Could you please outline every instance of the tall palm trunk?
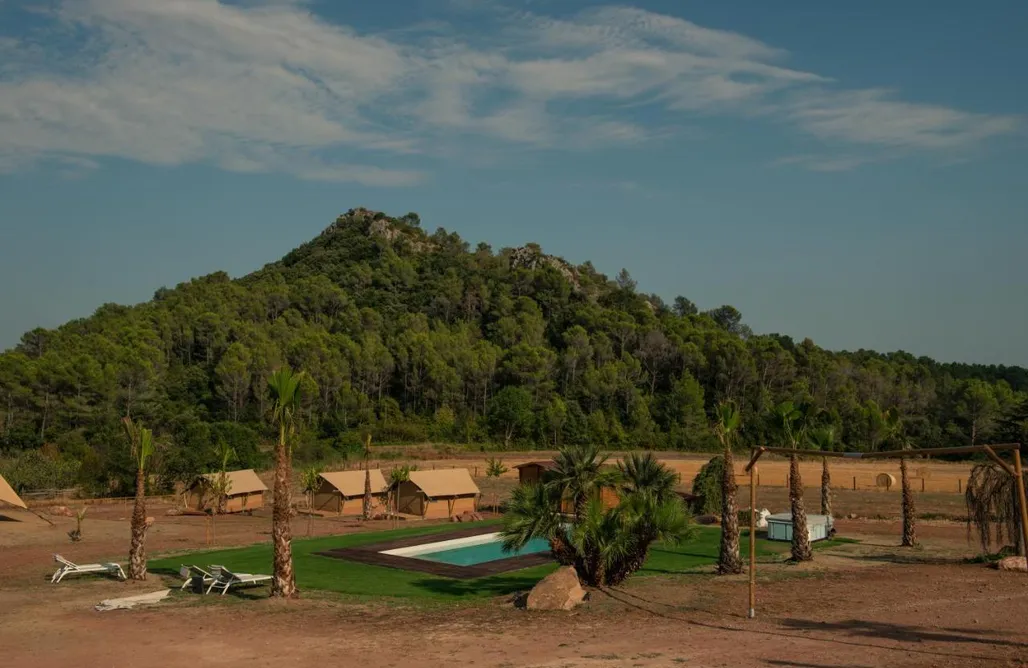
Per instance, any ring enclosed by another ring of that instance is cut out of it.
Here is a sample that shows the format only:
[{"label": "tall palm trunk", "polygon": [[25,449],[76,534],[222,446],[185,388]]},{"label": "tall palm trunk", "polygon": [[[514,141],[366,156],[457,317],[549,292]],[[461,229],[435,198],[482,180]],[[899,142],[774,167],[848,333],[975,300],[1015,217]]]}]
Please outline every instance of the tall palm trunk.
[{"label": "tall palm trunk", "polygon": [[[737,574],[742,572],[742,564],[739,553],[739,538],[738,511],[736,499],[737,485],[735,478],[733,457],[730,447],[726,447],[723,454],[724,464],[722,480],[722,500],[721,537],[717,570],[718,574]],[[755,513],[755,508],[750,510]]]},{"label": "tall palm trunk", "polygon": [[792,518],[792,545],[791,556],[793,561],[805,561],[812,560],[812,554],[808,531],[807,520],[803,502],[803,489],[797,456],[793,453],[790,457],[790,482],[789,490]]},{"label": "tall palm trunk", "polygon": [[146,580],[147,568],[145,549],[145,539],[147,531],[145,499],[145,476],[143,468],[139,467],[136,477],[136,487],[133,513],[131,523],[131,541],[129,559],[129,578],[136,580]]},{"label": "tall palm trunk", "polygon": [[822,457],[822,464],[821,489],[821,514],[830,517],[832,516],[832,497],[830,471],[827,457]]},{"label": "tall palm trunk", "polygon": [[276,464],[274,484],[273,526],[272,531],[274,555],[273,565],[272,596],[291,598],[297,594],[291,549],[291,492],[289,483],[290,459],[286,438],[286,431],[284,423],[280,428],[280,438],[276,448]]},{"label": "tall palm trunk", "polygon": [[906,458],[901,458],[900,463],[902,496],[903,528],[902,546],[909,547],[914,546],[916,541],[915,522],[915,503],[913,494],[911,489]]},{"label": "tall palm trunk", "polygon": [[364,519],[370,520],[372,516],[372,492],[370,474],[370,470],[368,466],[367,460],[365,460],[365,477],[363,503],[362,511]]}]

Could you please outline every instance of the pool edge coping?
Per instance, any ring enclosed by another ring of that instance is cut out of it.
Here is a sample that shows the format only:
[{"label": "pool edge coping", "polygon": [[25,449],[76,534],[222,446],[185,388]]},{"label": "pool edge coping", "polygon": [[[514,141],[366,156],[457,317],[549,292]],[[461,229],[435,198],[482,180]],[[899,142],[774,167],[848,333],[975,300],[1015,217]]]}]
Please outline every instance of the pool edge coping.
[{"label": "pool edge coping", "polygon": [[554,563],[553,555],[543,552],[501,559],[470,566],[462,566],[398,555],[384,554],[383,551],[412,547],[423,544],[496,533],[496,528],[480,526],[395,539],[352,547],[335,548],[311,553],[318,556],[348,560],[366,564],[424,573],[448,578],[466,580],[497,575],[536,566]]}]

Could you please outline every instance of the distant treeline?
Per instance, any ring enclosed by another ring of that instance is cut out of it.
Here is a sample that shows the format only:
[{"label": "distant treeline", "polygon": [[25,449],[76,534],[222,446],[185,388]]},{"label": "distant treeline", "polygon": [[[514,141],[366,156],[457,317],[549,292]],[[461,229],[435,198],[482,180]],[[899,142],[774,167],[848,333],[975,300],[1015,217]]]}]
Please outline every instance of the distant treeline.
[{"label": "distant treeline", "polygon": [[157,467],[163,480],[184,479],[215,466],[214,446],[221,441],[234,446],[240,465],[260,465],[270,403],[265,379],[283,362],[305,372],[297,461],[312,461],[359,451],[361,432],[370,431],[376,444],[437,441],[520,448],[590,441],[614,448],[709,450],[715,447],[708,416],[717,399],[734,399],[743,411],[742,443],[764,443],[774,439],[764,416],[783,399],[814,407],[821,423],[834,425],[846,449],[877,447],[872,416],[879,408],[900,411],[918,444],[938,446],[1028,439],[1028,370],[1018,367],[945,364],[903,353],[833,352],[777,334],[754,334],[731,305],[703,312],[683,296],[670,303],[640,292],[626,270],[612,281],[588,264],[572,266],[532,245],[495,252],[485,243],[473,249],[457,235],[441,229],[425,234],[415,213],[397,219],[358,208],[342,216],[315,239],[255,273],[234,281],[220,272],[156,293],[152,301],[133,307],[105,304],[92,316],[55,329],[26,332],[17,347],[0,357],[0,467],[38,473],[13,474],[24,488],[39,478],[70,479],[103,493],[131,490],[133,469],[119,419],[127,415],[155,430],[163,442]]}]

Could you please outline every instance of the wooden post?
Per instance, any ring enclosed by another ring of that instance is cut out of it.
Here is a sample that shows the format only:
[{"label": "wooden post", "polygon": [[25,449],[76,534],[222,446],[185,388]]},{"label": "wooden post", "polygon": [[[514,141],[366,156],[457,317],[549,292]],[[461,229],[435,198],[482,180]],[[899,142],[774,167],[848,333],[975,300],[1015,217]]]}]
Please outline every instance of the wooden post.
[{"label": "wooden post", "polygon": [[756,485],[757,475],[756,466],[750,472],[750,524],[749,547],[750,558],[749,579],[749,605],[748,618],[752,619],[755,618],[755,587],[756,565],[756,549],[755,545],[756,535],[756,518],[757,508],[756,504],[757,492]]},{"label": "wooden post", "polygon": [[958,478],[958,493],[962,493],[962,480]]},{"label": "wooden post", "polygon": [[857,489],[857,481],[856,476],[853,476],[852,483],[852,488],[855,492]]},{"label": "wooden post", "polygon": [[1026,500],[1026,495],[1022,465],[1019,449],[1013,450],[1014,467],[1021,519],[1022,541],[1027,555],[1028,553],[1028,500]]},{"label": "wooden post", "polygon": [[923,477],[921,480],[921,492],[924,493],[925,491],[925,480]]}]

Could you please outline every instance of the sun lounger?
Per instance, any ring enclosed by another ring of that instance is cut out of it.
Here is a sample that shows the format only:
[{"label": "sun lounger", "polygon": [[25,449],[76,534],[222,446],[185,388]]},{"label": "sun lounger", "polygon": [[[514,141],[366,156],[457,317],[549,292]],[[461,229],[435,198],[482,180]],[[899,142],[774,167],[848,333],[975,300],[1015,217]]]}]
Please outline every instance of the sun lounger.
[{"label": "sun lounger", "polygon": [[185,580],[179,590],[185,589],[196,580],[200,580],[201,584],[200,589],[204,592],[215,581],[215,577],[210,573],[194,565],[182,565],[179,572]]},{"label": "sun lounger", "polygon": [[69,561],[58,554],[53,554],[54,561],[61,565],[51,578],[51,583],[59,583],[67,574],[90,573],[101,573],[105,574],[116,575],[122,580],[127,579],[120,565],[116,563],[76,564]]},{"label": "sun lounger", "polygon": [[223,566],[217,565],[211,565],[210,567],[214,580],[207,589],[206,593],[211,593],[211,591],[219,591],[223,596],[231,586],[255,585],[270,581],[273,577],[268,575],[241,573],[234,573],[230,571]]}]

